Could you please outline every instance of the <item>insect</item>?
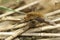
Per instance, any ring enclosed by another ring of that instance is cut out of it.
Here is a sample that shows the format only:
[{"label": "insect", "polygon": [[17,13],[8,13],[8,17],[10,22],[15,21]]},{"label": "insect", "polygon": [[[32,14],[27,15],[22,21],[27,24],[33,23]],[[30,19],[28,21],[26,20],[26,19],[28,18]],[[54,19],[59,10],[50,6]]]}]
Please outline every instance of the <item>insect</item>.
[{"label": "insect", "polygon": [[60,3],[58,2],[59,3],[55,3],[54,5],[49,3],[45,5],[43,9],[41,10],[28,13],[25,18],[26,21],[32,20],[36,18],[45,19],[45,16],[44,15],[50,12],[60,9]]}]

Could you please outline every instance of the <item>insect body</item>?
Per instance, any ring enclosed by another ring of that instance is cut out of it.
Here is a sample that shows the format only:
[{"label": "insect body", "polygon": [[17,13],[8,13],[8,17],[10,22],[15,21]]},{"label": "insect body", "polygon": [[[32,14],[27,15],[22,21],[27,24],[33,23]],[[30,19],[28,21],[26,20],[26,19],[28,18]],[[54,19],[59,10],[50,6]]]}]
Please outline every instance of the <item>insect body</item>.
[{"label": "insect body", "polygon": [[56,10],[60,9],[60,3],[57,3],[53,4],[49,3],[45,5],[44,8],[44,9],[37,11],[28,13],[26,17],[25,18],[26,21],[28,21],[36,18],[45,19],[45,14],[52,12]]}]

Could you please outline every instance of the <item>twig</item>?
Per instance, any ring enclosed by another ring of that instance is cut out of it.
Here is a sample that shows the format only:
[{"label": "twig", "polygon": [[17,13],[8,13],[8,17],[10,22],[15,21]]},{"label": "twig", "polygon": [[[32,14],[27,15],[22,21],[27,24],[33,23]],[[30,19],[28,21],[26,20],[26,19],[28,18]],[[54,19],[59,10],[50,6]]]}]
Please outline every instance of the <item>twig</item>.
[{"label": "twig", "polygon": [[10,26],[7,28],[2,28],[4,27],[0,28],[0,31],[6,31],[12,28],[13,27],[15,26],[13,25],[11,26]]},{"label": "twig", "polygon": [[60,13],[60,10],[58,10],[45,14],[45,16],[50,16],[55,14]]},{"label": "twig", "polygon": [[13,29],[20,28],[21,28],[27,25],[29,23],[23,23],[18,25],[17,24],[14,28],[13,26]]},{"label": "twig", "polygon": [[[25,36],[56,36],[60,37],[60,33],[28,33],[18,34],[20,30],[20,32],[22,32],[24,31],[20,29],[17,31],[13,32],[0,32],[0,35],[5,35],[5,36],[9,35],[13,35],[13,37],[18,36],[16,35]],[[14,36],[14,34],[15,34],[15,35]]]},{"label": "twig", "polygon": [[21,16],[16,16],[10,17],[12,16],[2,17],[1,20],[13,20],[20,21],[27,15],[19,15]]},{"label": "twig", "polygon": [[31,29],[26,32],[34,32],[43,31],[52,29],[59,28],[60,26],[60,24],[57,24],[53,26],[51,25],[46,26],[37,28]]},{"label": "twig", "polygon": [[6,35],[4,36],[15,34],[12,32],[0,32],[0,35]]},{"label": "twig", "polygon": [[0,28],[0,31],[6,31],[12,29],[20,28],[25,26],[29,23],[21,23],[23,24],[15,25],[14,25],[8,28]]},{"label": "twig", "polygon": [[15,11],[10,11],[5,13],[1,15],[0,14],[0,18],[6,16],[14,13],[15,12],[19,12],[19,11],[31,6],[36,4],[40,2],[38,1],[34,1],[36,2],[33,2],[22,7],[20,7],[14,10]]},{"label": "twig", "polygon": [[60,19],[60,18],[52,20],[51,20],[47,17],[55,14],[60,13],[60,10],[56,10],[56,11],[51,12],[44,15],[45,19],[44,17],[45,21],[46,21],[50,23],[51,24],[55,25],[55,21],[59,21]]},{"label": "twig", "polygon": [[34,5],[40,2],[38,1],[39,0],[35,1],[22,7],[16,9],[15,11],[17,11],[22,10],[26,8]]},{"label": "twig", "polygon": [[15,19],[17,18],[8,17],[7,18],[3,18],[0,20],[19,20],[19,21],[23,19],[17,19],[19,18]]},{"label": "twig", "polygon": [[12,35],[5,39],[6,40],[12,40],[19,35],[20,35],[24,32],[29,29],[29,27],[25,27],[27,28],[21,29],[16,30],[14,35]]},{"label": "twig", "polygon": [[49,21],[51,22],[55,22],[60,20],[60,18],[56,18],[56,19]]},{"label": "twig", "polygon": [[60,37],[60,33],[23,33],[22,36],[56,36]]}]

